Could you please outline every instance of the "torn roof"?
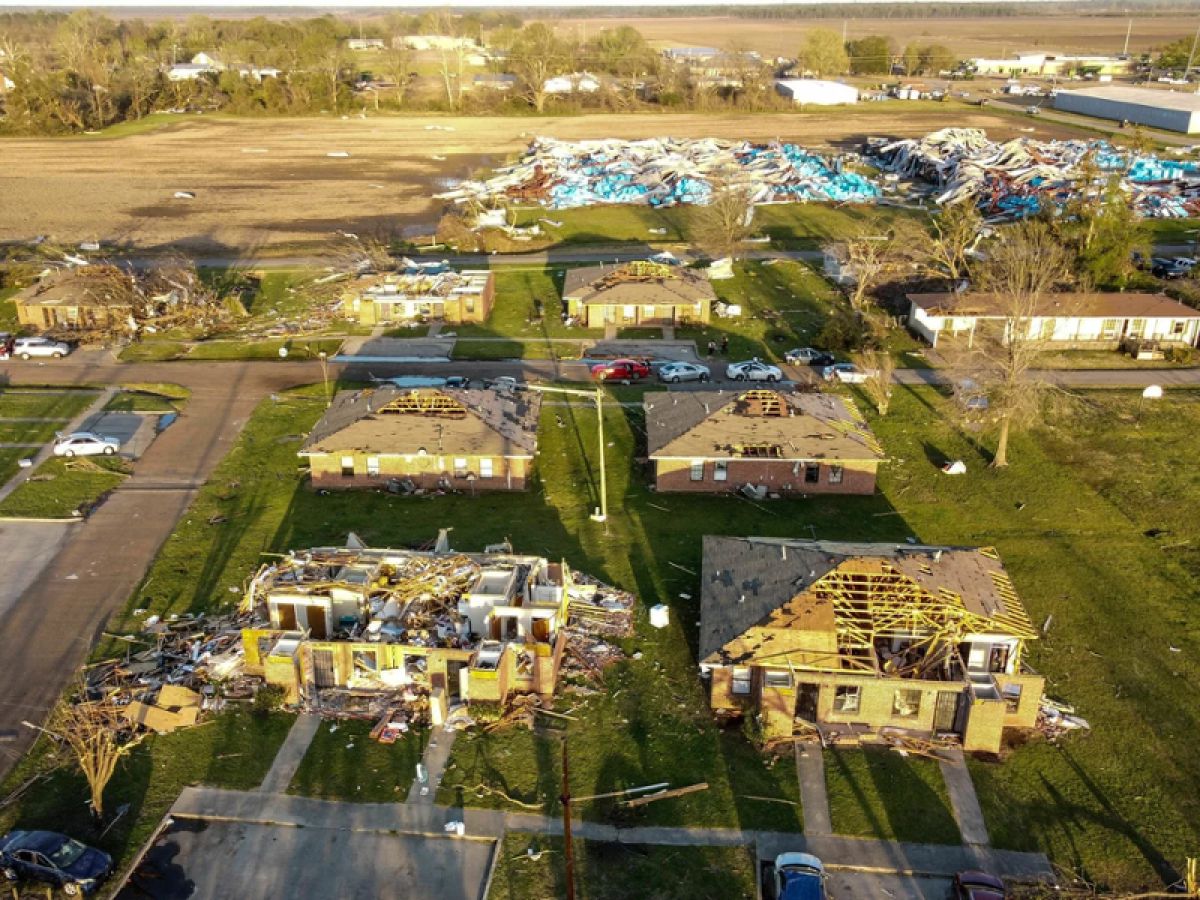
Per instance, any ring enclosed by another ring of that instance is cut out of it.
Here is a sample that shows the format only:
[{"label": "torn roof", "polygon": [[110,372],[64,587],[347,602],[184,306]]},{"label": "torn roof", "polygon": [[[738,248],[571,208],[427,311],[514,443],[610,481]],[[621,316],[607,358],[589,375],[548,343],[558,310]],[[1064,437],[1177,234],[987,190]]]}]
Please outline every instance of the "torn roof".
[{"label": "torn roof", "polygon": [[[1035,314],[1042,317],[1149,318],[1182,319],[1200,318],[1200,312],[1162,294],[1135,292],[1067,292],[1046,294],[1039,303]],[[966,317],[999,318],[1006,316],[1005,306],[994,294],[983,292],[937,292],[908,294],[908,298],[916,306],[933,315]]]},{"label": "torn roof", "polygon": [[28,306],[130,307],[135,303],[135,283],[130,274],[112,265],[96,265],[65,268],[49,273],[13,298],[21,305]]},{"label": "torn roof", "polygon": [[829,459],[834,460],[883,459],[883,450],[852,402],[832,395],[784,392],[760,389],[737,391],[657,392],[646,394],[644,400],[649,457],[654,458],[737,458],[744,455],[742,448],[767,446],[780,448],[771,458],[787,460]]},{"label": "torn roof", "polygon": [[859,630],[917,630],[914,619],[905,612],[917,602],[930,617],[959,621],[964,629],[1031,639],[1037,636],[1000,560],[992,549],[762,538],[704,537],[701,583],[700,661],[712,664],[747,663],[776,653],[789,655],[792,665],[802,665],[822,654],[827,664],[837,656],[839,635],[848,624],[838,593],[827,577],[836,572],[866,577],[889,576],[907,589],[890,594],[884,589],[873,596],[869,605],[856,608],[854,626]]},{"label": "torn roof", "polygon": [[[676,266],[657,265],[666,275],[661,278],[646,278],[633,275],[629,263],[621,266],[593,266],[567,270],[564,279],[563,296],[591,305],[676,305],[715,300],[715,294],[708,279],[696,271]],[[622,272],[630,272],[630,281],[619,281]]]},{"label": "torn roof", "polygon": [[456,454],[530,457],[536,450],[541,395],[472,389],[403,389],[389,384],[373,389],[339,392],[328,410],[308,436],[299,451],[301,455],[344,452],[370,452],[382,454]]}]

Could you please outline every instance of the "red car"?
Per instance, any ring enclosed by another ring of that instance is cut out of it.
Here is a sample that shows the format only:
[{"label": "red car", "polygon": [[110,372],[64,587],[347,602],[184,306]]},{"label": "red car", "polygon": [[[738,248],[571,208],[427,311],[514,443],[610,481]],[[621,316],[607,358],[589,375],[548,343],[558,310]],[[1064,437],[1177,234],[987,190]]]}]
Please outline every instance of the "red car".
[{"label": "red car", "polygon": [[593,378],[602,381],[630,382],[648,378],[650,374],[650,368],[645,362],[629,359],[620,359],[605,363],[600,363],[592,367],[591,371]]}]

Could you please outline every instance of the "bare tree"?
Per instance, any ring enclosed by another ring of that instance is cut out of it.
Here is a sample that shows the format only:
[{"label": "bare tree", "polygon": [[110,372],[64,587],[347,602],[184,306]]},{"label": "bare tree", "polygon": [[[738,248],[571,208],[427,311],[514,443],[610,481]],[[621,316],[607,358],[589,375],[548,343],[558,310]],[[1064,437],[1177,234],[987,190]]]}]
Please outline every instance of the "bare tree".
[{"label": "bare tree", "polygon": [[714,183],[712,201],[706,206],[696,208],[693,214],[694,230],[696,241],[702,248],[716,257],[727,257],[737,259],[752,231],[755,208],[748,188]]},{"label": "bare tree", "polygon": [[[997,446],[990,466],[996,468],[1007,467],[1009,438],[1013,429],[1026,426],[1035,419],[1048,384],[1037,376],[1033,365],[1049,337],[1042,317],[1053,302],[1049,296],[1054,288],[1068,280],[1070,255],[1045,222],[1028,220],[1004,231],[988,248],[987,261],[978,268],[978,282],[996,308],[993,331],[978,341],[964,361],[965,379],[973,383],[972,389],[986,397],[990,416],[998,431]],[[1055,307],[1055,315],[1069,314],[1069,310]]]},{"label": "bare tree", "polygon": [[920,238],[913,251],[919,266],[928,276],[944,280],[953,286],[969,275],[970,254],[980,239],[983,227],[982,217],[975,206],[968,201],[944,208],[940,214],[932,219],[931,230],[920,233]]},{"label": "bare tree", "polygon": [[859,354],[859,365],[867,374],[867,379],[863,384],[864,391],[871,400],[880,416],[886,416],[890,408],[890,403],[894,388],[893,379],[895,364],[893,356],[885,349],[880,350],[868,349]]},{"label": "bare tree", "polygon": [[900,271],[909,265],[914,236],[901,226],[885,226],[874,220],[858,227],[852,235],[837,243],[829,245],[824,249],[839,258],[849,281],[848,299],[852,308],[858,313],[865,309],[867,297],[889,274]]},{"label": "bare tree", "polygon": [[136,727],[122,717],[120,708],[109,699],[89,700],[85,680],[81,675],[73,698],[63,700],[52,715],[47,730],[59,737],[71,750],[76,762],[88,783],[91,799],[92,814],[98,819],[103,819],[103,794],[121,759],[128,755],[149,733],[138,733]]},{"label": "bare tree", "polygon": [[510,64],[522,84],[526,97],[538,113],[543,112],[548,94],[546,88],[548,80],[554,76],[561,74],[570,61],[573,48],[568,42],[560,38],[548,24],[536,22],[524,27],[515,39],[510,57]]}]

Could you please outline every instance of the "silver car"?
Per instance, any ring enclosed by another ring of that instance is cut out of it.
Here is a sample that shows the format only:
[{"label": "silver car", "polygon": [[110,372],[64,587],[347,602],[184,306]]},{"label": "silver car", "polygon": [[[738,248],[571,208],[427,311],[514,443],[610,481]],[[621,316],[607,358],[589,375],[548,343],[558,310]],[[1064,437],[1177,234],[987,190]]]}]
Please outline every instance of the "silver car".
[{"label": "silver car", "polygon": [[667,363],[659,367],[657,375],[660,381],[668,383],[679,383],[683,381],[691,381],[706,382],[710,380],[711,375],[708,367],[694,363],[680,361]]},{"label": "silver car", "polygon": [[764,363],[757,359],[731,364],[726,368],[726,377],[732,380],[745,381],[745,380],[775,382],[781,381],[783,377],[782,371],[778,367]]},{"label": "silver car", "polygon": [[79,456],[104,455],[110,456],[115,454],[119,451],[121,444],[119,439],[90,432],[79,432],[57,436],[53,447],[53,455],[68,458]]},{"label": "silver car", "polygon": [[56,341],[43,337],[23,337],[15,339],[11,354],[25,360],[35,357],[60,359],[71,352],[71,346],[61,341]]}]

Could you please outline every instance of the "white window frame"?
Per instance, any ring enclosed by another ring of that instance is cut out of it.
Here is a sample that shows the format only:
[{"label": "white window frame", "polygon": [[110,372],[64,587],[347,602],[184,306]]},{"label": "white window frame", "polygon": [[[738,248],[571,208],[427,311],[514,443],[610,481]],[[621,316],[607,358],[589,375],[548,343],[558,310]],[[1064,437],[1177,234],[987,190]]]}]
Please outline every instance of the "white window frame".
[{"label": "white window frame", "polygon": [[790,689],[792,686],[792,677],[790,672],[782,670],[766,670],[764,673],[764,686],[777,689]]},{"label": "white window frame", "polygon": [[340,466],[342,477],[353,477],[355,468],[353,456],[340,456]]},{"label": "white window frame", "polygon": [[454,458],[454,476],[459,478],[467,476],[468,471],[468,460],[465,458]]},{"label": "white window frame", "polygon": [[828,483],[831,485],[839,485],[843,483],[844,477],[844,466],[840,465],[832,464],[828,466]]},{"label": "white window frame", "polygon": [[[911,719],[919,717],[923,699],[923,691],[911,689],[898,689],[894,692],[892,708],[892,716],[896,718]],[[904,712],[907,707],[910,711]]]},{"label": "white window frame", "polygon": [[713,480],[719,482],[724,482],[728,480],[728,468],[729,464],[727,460],[718,460],[714,462]]},{"label": "white window frame", "polygon": [[370,456],[366,458],[366,472],[369,477],[380,477],[380,458],[377,456]]},{"label": "white window frame", "polygon": [[693,482],[702,482],[705,478],[705,464],[703,460],[693,460],[690,465],[690,480]]},{"label": "white window frame", "polygon": [[480,478],[490,478],[494,477],[493,466],[493,460],[489,457],[479,459],[479,474]]},{"label": "white window frame", "polygon": [[751,667],[731,667],[731,694],[739,696],[746,696],[750,695],[752,691],[753,671]]},{"label": "white window frame", "polygon": [[[840,714],[858,714],[861,709],[862,689],[861,685],[836,685],[833,700],[833,712]],[[852,705],[846,702],[848,698],[853,698]]]}]

